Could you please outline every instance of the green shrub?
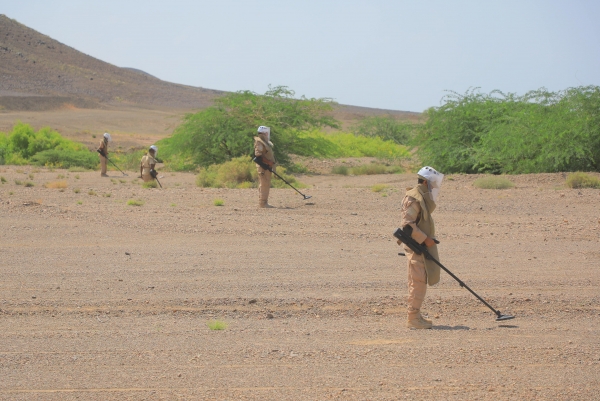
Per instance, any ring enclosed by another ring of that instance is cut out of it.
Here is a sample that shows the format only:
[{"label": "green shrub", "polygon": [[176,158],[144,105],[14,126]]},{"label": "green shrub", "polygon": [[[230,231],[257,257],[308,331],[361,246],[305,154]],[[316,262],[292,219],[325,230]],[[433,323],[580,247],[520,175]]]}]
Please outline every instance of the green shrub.
[{"label": "green shrub", "polygon": [[376,184],[371,187],[371,191],[376,192],[381,192],[388,188],[389,186],[385,184]]},{"label": "green shrub", "polygon": [[573,188],[591,188],[600,189],[600,179],[585,173],[581,172],[575,172],[577,173],[572,173],[567,176],[566,183],[568,187]]},{"label": "green shrub", "polygon": [[216,330],[214,331],[224,330],[227,328],[227,324],[225,322],[218,320],[215,320],[207,322],[207,326],[208,326],[210,330]]},{"label": "green shrub", "polygon": [[325,158],[358,157],[375,157],[383,159],[402,159],[410,156],[406,146],[400,145],[391,141],[387,141],[377,137],[362,137],[356,136],[350,133],[338,132],[329,134],[315,130],[298,133],[294,148],[292,153],[302,156]]},{"label": "green shrub", "polygon": [[145,188],[158,188],[158,185],[156,181],[154,179],[153,181],[143,182],[142,187]]},{"label": "green shrub", "polygon": [[0,176],[0,182],[3,184],[7,182],[8,181],[4,178],[6,177]]},{"label": "green shrub", "polygon": [[332,169],[332,174],[347,175],[349,174],[349,170],[347,166],[334,166]]},{"label": "green shrub", "polygon": [[23,185],[26,187],[32,187],[36,185],[32,182],[28,182],[30,181],[27,182]]},{"label": "green shrub", "polygon": [[287,167],[287,171],[292,174],[307,174],[309,171],[307,167],[300,163],[292,163]]},{"label": "green shrub", "polygon": [[213,201],[213,205],[216,206],[224,206],[224,200],[220,199],[216,199]]},{"label": "green shrub", "polygon": [[56,168],[66,168],[77,167],[84,170],[93,170],[98,166],[99,162],[97,154],[84,150],[80,151],[52,149],[50,150],[45,150],[35,154],[30,159],[31,163],[35,165],[46,166],[52,166]]},{"label": "green shrub", "polygon": [[36,165],[41,165],[51,167],[63,167],[67,168],[72,165],[83,166],[89,168],[96,168],[99,159],[83,145],[63,138],[58,132],[46,127],[35,132],[30,125],[19,122],[13,126],[11,133],[7,134],[0,133],[0,164],[11,164],[22,165],[30,163]]},{"label": "green shrub", "polygon": [[513,183],[505,177],[495,176],[490,176],[488,177],[483,177],[475,180],[473,183],[474,186],[481,189],[508,189],[514,187]]},{"label": "green shrub", "polygon": [[127,205],[134,206],[140,206],[144,205],[144,202],[141,200],[128,200],[127,203]]},{"label": "green shrub", "polygon": [[600,86],[583,86],[552,93],[544,89],[529,92],[522,96],[494,91],[485,95],[475,90],[469,90],[463,95],[451,93],[443,99],[442,106],[428,109],[425,113],[427,118],[426,123],[418,129],[415,143],[418,147],[418,154],[423,164],[428,164],[445,173],[474,173],[483,172],[512,174],[586,170],[600,171]]},{"label": "green shrub", "polygon": [[257,127],[261,125],[269,126],[275,143],[274,151],[278,161],[285,165],[289,164],[289,154],[294,153],[297,139],[297,133],[303,130],[325,127],[338,127],[337,121],[330,116],[333,102],[329,99],[319,99],[295,98],[295,93],[287,87],[277,86],[268,90],[263,96],[249,91],[230,93],[216,99],[214,105],[194,114],[187,115],[181,125],[177,127],[171,137],[161,140],[158,144],[165,159],[169,160],[172,169],[177,170],[193,169],[197,166],[207,167],[214,164],[221,164],[234,158],[252,154],[253,150],[253,138],[256,134]]},{"label": "green shrub", "polygon": [[361,120],[352,127],[352,131],[356,136],[375,137],[388,141],[392,141],[398,144],[406,145],[413,136],[418,126],[412,123],[400,121],[389,115],[377,116],[367,117]]}]

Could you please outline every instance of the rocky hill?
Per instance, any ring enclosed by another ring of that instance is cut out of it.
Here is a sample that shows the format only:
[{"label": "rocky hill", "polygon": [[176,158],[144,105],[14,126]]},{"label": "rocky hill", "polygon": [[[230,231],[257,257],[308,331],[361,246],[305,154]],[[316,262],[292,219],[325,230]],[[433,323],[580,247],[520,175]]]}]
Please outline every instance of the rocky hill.
[{"label": "rocky hill", "polygon": [[[135,107],[142,107],[156,109],[172,109],[189,110],[200,109],[210,106],[215,98],[226,92],[183,85],[163,81],[138,69],[118,67],[92,57],[36,31],[4,15],[0,15],[0,111],[48,111],[71,108],[84,109],[121,109]],[[334,114],[346,128],[355,121],[366,116],[388,114],[400,119],[417,120],[421,113],[376,109],[355,106],[337,105]]]},{"label": "rocky hill", "polygon": [[194,109],[206,107],[212,103],[213,99],[224,92],[165,82],[139,70],[128,68],[121,68],[94,58],[27,27],[20,23],[4,15],[0,15],[0,98],[0,105],[6,110],[24,109],[31,110],[45,110],[58,107],[62,104],[72,104],[80,108],[95,108],[105,104],[117,103],[143,105],[158,107]]}]

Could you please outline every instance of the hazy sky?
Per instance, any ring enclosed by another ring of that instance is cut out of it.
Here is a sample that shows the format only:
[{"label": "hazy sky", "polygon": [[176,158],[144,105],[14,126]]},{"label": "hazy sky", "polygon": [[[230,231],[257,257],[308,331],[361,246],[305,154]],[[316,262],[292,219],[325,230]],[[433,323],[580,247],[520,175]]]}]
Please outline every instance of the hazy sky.
[{"label": "hazy sky", "polygon": [[167,81],[228,91],[247,90],[264,93],[270,85],[285,85],[306,97],[330,97],[341,103],[370,107],[421,112],[431,106],[438,106],[446,89],[463,93],[471,87],[480,87],[486,92],[496,89],[520,94],[542,87],[554,90],[583,85],[600,85],[600,0],[522,0],[370,1],[338,0],[258,0],[254,1],[228,0],[119,0],[0,0],[0,12],[38,31],[94,57],[121,67],[135,67]]}]

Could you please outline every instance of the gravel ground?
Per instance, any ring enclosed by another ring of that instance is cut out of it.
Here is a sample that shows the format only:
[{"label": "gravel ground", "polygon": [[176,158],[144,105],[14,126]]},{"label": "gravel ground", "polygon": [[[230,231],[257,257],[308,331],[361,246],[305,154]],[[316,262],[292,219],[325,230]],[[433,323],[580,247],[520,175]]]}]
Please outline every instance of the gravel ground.
[{"label": "gravel ground", "polygon": [[[165,173],[161,181],[165,189],[143,189],[132,171],[127,178],[113,171],[110,178],[99,178],[99,173],[0,166],[0,234],[0,400],[171,400],[175,399],[364,400],[595,400],[600,399],[600,190],[564,188],[564,174],[510,176],[517,187],[506,190],[478,190],[471,184],[478,176],[455,175],[446,179],[435,216],[442,262],[496,308],[518,318],[498,324],[493,313],[443,272],[441,283],[429,289],[423,310],[434,322],[434,330],[412,331],[405,328],[406,266],[391,235],[399,221],[399,203],[415,175],[344,176],[322,175],[300,177],[312,199],[307,201],[291,190],[273,190],[270,201],[277,209],[257,210],[257,190],[204,189],[195,187],[193,174]],[[224,321],[226,330],[210,330],[208,322]],[[44,188],[46,183],[64,181],[66,189]],[[370,190],[374,184],[389,185],[381,193]],[[128,206],[127,200],[142,200],[143,206]],[[224,207],[213,206],[214,199],[223,199]]]}]

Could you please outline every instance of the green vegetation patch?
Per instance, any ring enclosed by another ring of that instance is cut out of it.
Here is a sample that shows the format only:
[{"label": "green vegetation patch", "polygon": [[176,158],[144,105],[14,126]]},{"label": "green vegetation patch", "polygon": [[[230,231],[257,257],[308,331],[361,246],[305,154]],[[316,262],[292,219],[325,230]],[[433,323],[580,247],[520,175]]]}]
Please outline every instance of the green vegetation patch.
[{"label": "green vegetation patch", "polygon": [[[196,185],[200,187],[227,188],[251,188],[257,186],[258,174],[256,166],[248,155],[243,157],[235,158],[230,161],[217,165],[212,165],[206,168],[201,169],[196,178]],[[276,172],[293,185],[302,188],[306,187],[302,183],[298,182],[294,176],[286,174],[286,169],[278,165]],[[275,188],[289,188],[284,182],[273,176],[271,182],[271,186]]]},{"label": "green vegetation patch", "polygon": [[342,132],[329,133],[314,130],[312,131],[298,132],[295,145],[292,153],[302,156],[325,158],[358,157],[376,157],[382,159],[399,159],[408,158],[410,154],[406,146],[400,145],[392,141],[382,139],[378,137],[364,137]]},{"label": "green vegetation patch", "polygon": [[381,192],[389,188],[389,186],[385,184],[376,184],[371,187],[371,191],[376,193]]},{"label": "green vegetation patch", "polygon": [[219,320],[214,320],[207,322],[207,325],[210,330],[218,331],[220,330],[224,330],[228,327],[227,323]]},{"label": "green vegetation patch", "polygon": [[510,180],[505,177],[495,176],[491,176],[487,177],[483,177],[476,180],[473,183],[474,186],[480,189],[506,189],[513,188],[514,184]]},{"label": "green vegetation patch", "polygon": [[295,98],[295,92],[284,86],[277,86],[270,89],[262,95],[249,91],[230,93],[216,99],[214,105],[197,113],[187,115],[181,125],[177,127],[171,137],[161,140],[158,144],[165,159],[170,161],[172,170],[194,170],[197,166],[206,167],[216,164],[221,164],[232,159],[253,153],[253,139],[259,125],[270,126],[272,139],[275,144],[274,150],[277,160],[283,165],[290,165],[289,154],[295,154],[299,143],[298,133],[303,131],[328,127],[338,128],[338,122],[330,116],[334,104],[331,99],[323,98],[319,99]]},{"label": "green vegetation patch", "polygon": [[588,174],[581,172],[575,172],[577,173],[572,173],[568,175],[566,181],[566,185],[571,188],[589,188],[600,189],[600,179]]},{"label": "green vegetation patch", "polygon": [[142,206],[144,205],[144,201],[140,200],[128,200],[127,203],[127,205],[132,206]]},{"label": "green vegetation patch", "polygon": [[443,104],[425,111],[426,122],[417,131],[415,143],[418,147],[417,153],[423,165],[430,165],[445,173],[504,173],[511,174],[574,171],[600,171],[600,86],[581,86],[557,92],[552,92],[542,89],[531,91],[522,96],[512,93],[505,94],[497,90],[487,94],[480,93],[477,89],[469,90],[463,95],[452,92],[442,100]]},{"label": "green vegetation patch", "polygon": [[145,188],[158,188],[158,185],[156,181],[154,179],[153,181],[143,182],[142,187]]},{"label": "green vegetation patch", "polygon": [[213,201],[213,205],[216,206],[224,206],[225,203],[223,199],[216,199]]},{"label": "green vegetation patch", "polygon": [[51,167],[68,168],[72,166],[79,166],[94,170],[99,163],[98,157],[95,153],[91,152],[82,144],[74,142],[64,138],[57,132],[47,127],[41,129],[36,132],[30,125],[19,122],[14,125],[11,133],[0,133],[0,165],[5,164],[23,165],[28,164]]}]

